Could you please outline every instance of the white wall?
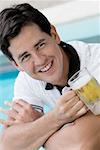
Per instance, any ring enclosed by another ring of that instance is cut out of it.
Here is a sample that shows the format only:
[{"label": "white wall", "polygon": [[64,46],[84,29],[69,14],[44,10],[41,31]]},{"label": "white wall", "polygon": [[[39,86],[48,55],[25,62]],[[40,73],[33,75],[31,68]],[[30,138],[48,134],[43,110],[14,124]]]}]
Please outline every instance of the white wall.
[{"label": "white wall", "polygon": [[69,22],[80,19],[92,16],[99,15],[100,15],[100,0],[69,0],[71,1],[67,1],[66,3],[53,7],[45,9],[42,11],[44,15],[46,15],[50,22],[56,25],[57,24],[66,23],[64,22]]}]

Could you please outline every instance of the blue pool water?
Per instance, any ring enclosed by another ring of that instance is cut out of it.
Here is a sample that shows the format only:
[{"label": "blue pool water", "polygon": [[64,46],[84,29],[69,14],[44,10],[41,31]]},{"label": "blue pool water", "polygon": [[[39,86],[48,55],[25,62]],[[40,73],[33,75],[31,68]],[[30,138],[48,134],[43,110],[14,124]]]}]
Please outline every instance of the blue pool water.
[{"label": "blue pool water", "polygon": [[[0,73],[0,107],[6,108],[8,107],[4,105],[4,101],[8,101],[12,100],[13,94],[13,90],[15,79],[18,73],[18,71],[14,71],[14,72]],[[4,114],[0,113],[0,118],[5,118],[6,116]],[[1,125],[0,127],[1,129]]]}]

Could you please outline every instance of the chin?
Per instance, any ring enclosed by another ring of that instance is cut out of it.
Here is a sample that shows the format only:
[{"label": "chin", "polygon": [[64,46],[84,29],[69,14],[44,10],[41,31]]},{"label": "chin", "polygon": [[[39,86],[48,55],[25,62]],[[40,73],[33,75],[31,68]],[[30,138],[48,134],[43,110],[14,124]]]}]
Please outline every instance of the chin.
[{"label": "chin", "polygon": [[54,85],[58,85],[59,84],[59,80],[55,79],[56,80],[51,80],[48,82]]},{"label": "chin", "polygon": [[54,84],[52,85],[57,85],[61,79],[59,75],[59,74],[61,74],[56,72],[55,74],[48,76],[44,76],[46,77],[41,78],[41,80],[46,82],[49,83]]}]

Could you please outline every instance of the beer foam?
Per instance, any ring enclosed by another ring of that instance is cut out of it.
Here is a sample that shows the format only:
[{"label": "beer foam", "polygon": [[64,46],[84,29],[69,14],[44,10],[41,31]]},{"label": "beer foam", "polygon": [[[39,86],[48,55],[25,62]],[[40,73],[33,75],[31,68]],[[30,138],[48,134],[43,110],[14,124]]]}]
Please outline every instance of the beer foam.
[{"label": "beer foam", "polygon": [[77,78],[79,79],[72,82],[69,81],[68,83],[73,90],[75,90],[79,89],[88,83],[91,79],[89,76],[84,77],[84,76],[80,78]]}]

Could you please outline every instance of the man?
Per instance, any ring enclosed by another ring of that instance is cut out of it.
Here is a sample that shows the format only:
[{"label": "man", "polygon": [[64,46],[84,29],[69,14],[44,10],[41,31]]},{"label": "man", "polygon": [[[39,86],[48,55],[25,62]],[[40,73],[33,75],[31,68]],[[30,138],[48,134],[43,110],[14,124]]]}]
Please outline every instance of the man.
[{"label": "man", "polygon": [[[99,59],[98,59],[97,63],[92,57],[95,50],[100,49],[100,45],[98,44],[91,45],[80,42],[73,42],[65,43],[61,41],[56,31],[55,27],[51,25],[47,19],[36,9],[35,9],[28,4],[22,4],[11,8],[3,10],[0,14],[0,43],[2,52],[10,59],[12,63],[20,72],[18,76],[15,84],[14,97],[15,101],[7,104],[13,108],[7,111],[2,109],[1,111],[5,113],[9,116],[9,120],[5,121],[1,120],[1,123],[6,126],[5,130],[1,133],[1,141],[0,145],[2,150],[26,150],[37,149],[45,143],[45,147],[50,150],[51,149],[63,150],[67,149],[70,150],[74,149],[79,150],[77,149],[99,150],[100,146],[99,134],[100,130],[100,116],[95,116],[89,111],[84,117],[83,115],[87,112],[87,108],[83,103],[73,91],[66,92],[62,95],[62,90],[67,84],[68,79],[76,72],[81,69],[85,67],[90,67],[92,63],[95,65],[100,63]],[[45,114],[43,112],[44,105],[49,105],[51,111]],[[99,50],[95,57],[99,58],[100,53]],[[95,74],[98,81],[100,82],[100,77]],[[89,143],[87,143],[86,137],[89,138]],[[82,116],[81,118],[78,117]],[[74,122],[72,121],[77,120]]]}]

